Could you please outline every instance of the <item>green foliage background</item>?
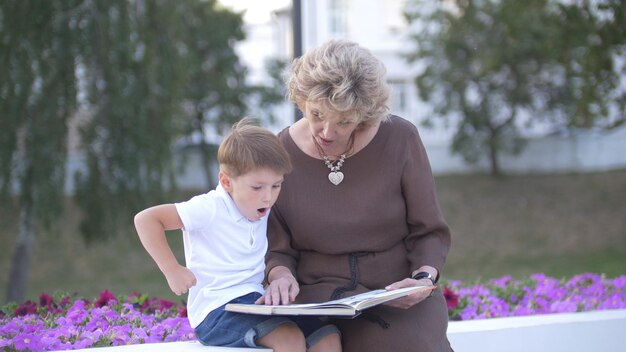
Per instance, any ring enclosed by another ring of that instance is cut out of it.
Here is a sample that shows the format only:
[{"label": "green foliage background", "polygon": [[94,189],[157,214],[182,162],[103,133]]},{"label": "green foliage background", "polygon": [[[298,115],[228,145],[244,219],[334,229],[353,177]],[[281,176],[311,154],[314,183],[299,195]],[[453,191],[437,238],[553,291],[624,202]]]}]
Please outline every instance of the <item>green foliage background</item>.
[{"label": "green foliage background", "polygon": [[[132,215],[148,205],[185,198],[175,189],[171,147],[182,137],[204,136],[211,128],[219,134],[248,112],[250,101],[260,110],[283,100],[282,84],[277,81],[268,87],[245,85],[246,72],[233,48],[244,37],[241,15],[221,8],[215,0],[109,0],[0,0],[0,156],[1,284],[7,288],[7,299],[17,300],[45,289],[79,290],[88,295],[105,288],[123,291],[134,289],[165,294],[159,272],[141,248],[132,229]],[[457,113],[453,148],[471,161],[488,154],[498,175],[497,153],[518,151],[522,148],[517,119],[522,111],[531,113],[528,124],[547,121],[564,127],[617,127],[625,121],[626,93],[618,89],[626,66],[615,66],[616,59],[626,59],[626,5],[616,0],[570,3],[553,0],[488,0],[440,2],[457,6],[455,11],[431,5],[435,2],[412,0],[407,14],[412,23],[429,24],[413,36],[419,50],[408,58],[428,63],[417,81],[422,97],[434,103],[439,117]],[[442,204],[457,237],[449,263],[451,276],[496,276],[501,270],[523,274],[548,257],[578,258],[611,258],[624,252],[623,202],[611,197],[624,193],[624,173],[608,173],[609,188],[594,183],[605,174],[571,177],[593,183],[593,187],[566,180],[546,187],[533,176],[526,179],[541,189],[561,189],[564,195],[589,194],[589,199],[579,204],[561,196],[528,198],[535,188],[526,188],[514,177],[501,181],[480,178],[441,178]],[[75,175],[65,174],[68,152],[80,152],[85,166]],[[212,184],[211,159],[214,149],[202,139],[207,185]],[[64,192],[67,177],[75,180],[76,190],[68,197]],[[276,77],[285,63],[277,61],[270,64],[269,73]],[[72,142],[70,128],[78,127],[80,140]],[[510,198],[490,199],[494,190]],[[468,196],[462,201],[446,201],[446,197]],[[33,287],[27,288],[31,271]],[[174,235],[174,248],[181,249]]]},{"label": "green foliage background", "polygon": [[[571,276],[585,272],[605,273],[610,277],[626,274],[626,217],[626,203],[622,200],[626,191],[626,170],[601,173],[522,176],[509,176],[502,179],[494,179],[487,175],[453,175],[436,177],[438,192],[444,214],[451,228],[453,244],[444,271],[444,278],[470,282],[510,275],[523,280],[533,273],[542,272],[558,278]],[[50,293],[59,290],[86,296],[94,296],[105,288],[120,294],[135,291],[178,301],[185,299],[171,293],[163,276],[141,245],[133,228],[129,227],[113,240],[88,246],[79,240],[75,229],[76,221],[72,215],[75,206],[68,198],[61,231],[55,235],[44,238],[35,245],[30,286],[26,297],[35,300],[42,291]],[[8,266],[10,250],[17,224],[11,214],[1,213],[0,242],[7,245],[0,246],[0,269]],[[179,260],[183,262],[182,235],[179,231],[168,232],[168,238]],[[0,288],[7,284],[7,273],[3,269],[0,273]],[[174,201],[186,199],[196,191],[176,195]]]},{"label": "green foliage background", "polygon": [[[278,88],[245,85],[246,68],[240,63],[234,48],[236,43],[244,39],[242,16],[222,7],[214,0],[122,0],[100,1],[76,0],[9,0],[0,2],[0,166],[1,211],[19,218],[7,292],[9,299],[20,299],[25,291],[34,243],[43,239],[45,235],[65,227],[60,218],[65,205],[66,178],[73,178],[75,185],[72,222],[77,221],[81,236],[88,244],[110,238],[132,223],[128,216],[149,205],[170,199],[175,189],[172,153],[174,142],[185,136],[204,136],[211,127],[219,134],[246,114],[246,99],[255,99],[267,104],[275,100]],[[66,175],[67,153],[80,154],[82,166],[75,175]],[[203,140],[205,154],[212,153]],[[78,128],[76,135],[70,135],[70,128]],[[207,174],[212,166],[206,162]]]},{"label": "green foliage background", "polygon": [[502,173],[498,157],[501,153],[518,154],[524,147],[521,129],[536,125],[551,125],[553,129],[566,128],[613,128],[626,122],[626,90],[622,83],[626,68],[623,63],[626,58],[626,3],[616,0],[582,1],[534,0],[523,1],[505,0],[441,1],[413,0],[408,2],[406,16],[411,25],[410,34],[415,48],[406,57],[423,68],[415,80],[420,96],[434,107],[434,119],[444,119],[454,126],[455,134],[450,148],[470,163],[483,158],[490,161],[492,174],[498,175]]}]

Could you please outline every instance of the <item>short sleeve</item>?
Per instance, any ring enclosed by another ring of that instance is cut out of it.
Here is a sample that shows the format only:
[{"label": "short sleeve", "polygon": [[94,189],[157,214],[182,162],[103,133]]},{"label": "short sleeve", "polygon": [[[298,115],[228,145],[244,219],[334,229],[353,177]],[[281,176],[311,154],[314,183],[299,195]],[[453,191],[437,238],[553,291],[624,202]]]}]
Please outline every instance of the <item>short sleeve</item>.
[{"label": "short sleeve", "polygon": [[217,211],[217,206],[219,199],[210,193],[195,196],[187,201],[179,203],[175,203],[176,208],[183,224],[183,229],[187,231],[194,231],[210,225],[214,218]]}]

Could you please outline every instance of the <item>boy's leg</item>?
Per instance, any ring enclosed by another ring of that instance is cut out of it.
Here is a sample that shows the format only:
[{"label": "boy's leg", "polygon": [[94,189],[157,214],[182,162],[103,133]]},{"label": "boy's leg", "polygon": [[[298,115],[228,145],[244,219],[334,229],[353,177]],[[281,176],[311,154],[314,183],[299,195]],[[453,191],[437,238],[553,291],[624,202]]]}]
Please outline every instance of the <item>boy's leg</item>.
[{"label": "boy's leg", "polygon": [[[272,347],[259,344],[260,340],[276,331],[273,336],[278,336],[282,339],[288,339],[291,341],[301,340],[300,344],[304,345],[304,339],[298,327],[289,319],[285,317],[280,317],[235,313],[224,311],[225,304],[219,308],[209,313],[203,322],[195,328],[196,336],[203,345],[234,347]],[[237,298],[228,303],[252,303],[262,295],[256,293],[251,293]],[[270,336],[269,341],[274,341]]]},{"label": "boy's leg", "polygon": [[282,324],[266,335],[260,338],[256,341],[256,345],[270,348],[275,352],[306,352],[306,345],[304,337],[301,330],[294,324]]}]

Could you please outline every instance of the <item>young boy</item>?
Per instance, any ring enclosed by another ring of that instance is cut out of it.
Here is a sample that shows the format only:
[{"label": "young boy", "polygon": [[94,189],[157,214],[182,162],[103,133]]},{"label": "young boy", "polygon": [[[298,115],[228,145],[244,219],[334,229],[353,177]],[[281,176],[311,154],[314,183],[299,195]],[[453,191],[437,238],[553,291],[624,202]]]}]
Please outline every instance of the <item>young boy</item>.
[{"label": "young boy", "polygon": [[[189,320],[202,344],[237,347],[267,347],[277,351],[341,351],[339,332],[333,325],[324,325],[318,318],[251,315],[228,312],[223,309],[228,302],[253,303],[263,295],[264,259],[267,247],[266,230],[268,215],[279,194],[284,174],[291,171],[290,159],[277,137],[269,131],[251,124],[249,119],[244,119],[233,126],[231,134],[223,141],[218,150],[219,172],[219,184],[216,189],[181,203],[159,205],[143,210],[135,216],[135,225],[142,244],[164,274],[170,287],[175,294],[180,295],[189,291],[187,307]],[[183,229],[186,268],[178,263],[166,240],[165,231]]]}]

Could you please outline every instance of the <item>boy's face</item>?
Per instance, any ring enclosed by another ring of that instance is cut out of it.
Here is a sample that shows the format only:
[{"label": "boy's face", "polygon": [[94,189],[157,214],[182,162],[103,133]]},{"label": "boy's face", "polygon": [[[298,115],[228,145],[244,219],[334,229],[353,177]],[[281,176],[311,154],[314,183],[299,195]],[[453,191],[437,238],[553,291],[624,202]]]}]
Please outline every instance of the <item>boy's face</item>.
[{"label": "boy's face", "polygon": [[275,202],[279,194],[283,180],[283,174],[267,168],[261,168],[249,172],[236,177],[230,177],[225,172],[221,171],[219,175],[221,184],[231,196],[242,215],[251,221],[256,221],[266,215]]}]

